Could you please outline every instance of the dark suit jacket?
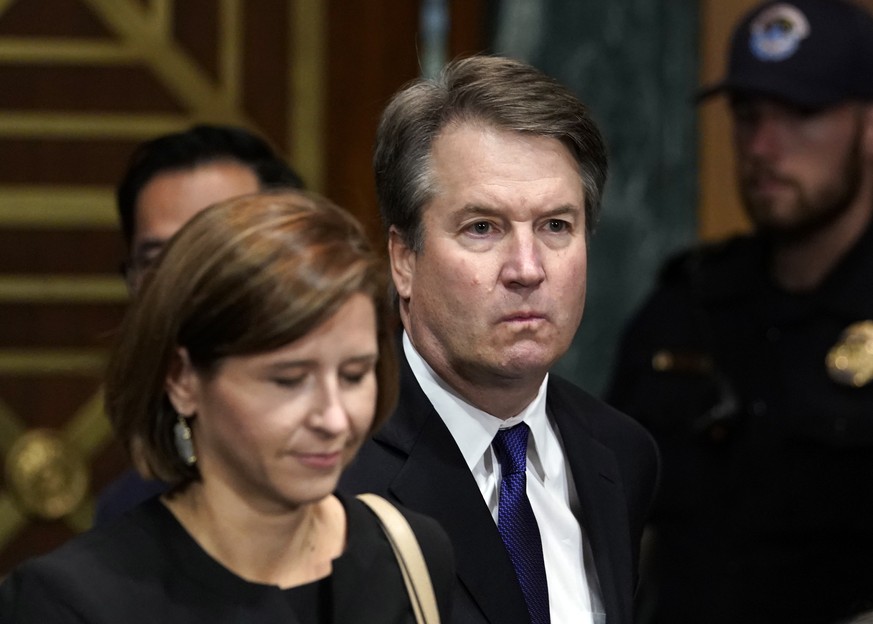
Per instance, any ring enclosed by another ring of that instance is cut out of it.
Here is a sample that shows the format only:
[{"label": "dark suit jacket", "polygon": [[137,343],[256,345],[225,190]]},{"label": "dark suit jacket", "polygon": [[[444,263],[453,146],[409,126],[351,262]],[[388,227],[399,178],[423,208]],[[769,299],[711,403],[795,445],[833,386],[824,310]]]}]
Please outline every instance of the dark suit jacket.
[{"label": "dark suit jacket", "polygon": [[[347,469],[339,487],[350,493],[377,492],[438,520],[453,541],[458,575],[452,623],[527,624],[529,619],[517,579],[490,512],[450,432],[421,389],[401,351],[401,391],[397,409],[389,421],[363,447],[354,463]],[[631,624],[641,532],[656,489],[659,464],[656,446],[649,435],[638,424],[568,382],[552,375],[547,389],[547,410],[560,432],[582,508],[582,524],[590,541],[609,624]]]}]

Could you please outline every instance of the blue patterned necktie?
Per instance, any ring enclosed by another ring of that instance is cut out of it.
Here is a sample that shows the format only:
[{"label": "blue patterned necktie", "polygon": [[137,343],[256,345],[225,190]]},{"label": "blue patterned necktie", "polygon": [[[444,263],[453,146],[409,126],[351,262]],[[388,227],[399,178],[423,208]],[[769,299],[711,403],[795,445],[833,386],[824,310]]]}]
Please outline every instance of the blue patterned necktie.
[{"label": "blue patterned necktie", "polygon": [[522,589],[532,624],[548,624],[550,620],[548,588],[544,564],[541,538],[533,511],[526,493],[526,452],[529,429],[525,422],[513,427],[499,430],[492,443],[500,465],[502,474],[499,495],[498,530],[509,555]]}]

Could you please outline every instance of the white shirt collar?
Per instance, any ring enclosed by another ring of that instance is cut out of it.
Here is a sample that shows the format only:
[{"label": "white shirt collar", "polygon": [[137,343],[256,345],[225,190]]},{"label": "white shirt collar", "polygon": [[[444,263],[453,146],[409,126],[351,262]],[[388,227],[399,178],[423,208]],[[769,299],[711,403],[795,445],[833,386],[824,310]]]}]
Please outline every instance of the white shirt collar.
[{"label": "white shirt collar", "polygon": [[499,428],[513,426],[523,421],[531,428],[528,445],[527,490],[543,539],[543,551],[550,591],[550,609],[552,622],[605,622],[597,576],[583,529],[580,524],[581,512],[572,478],[555,425],[546,415],[546,391],[548,375],[544,379],[534,400],[518,414],[504,421],[475,408],[457,395],[433,370],[416,350],[404,331],[403,347],[408,362],[423,391],[450,431],[496,524],[499,516],[499,497],[500,467],[491,443]]},{"label": "white shirt collar", "polygon": [[548,374],[544,378],[536,396],[531,403],[518,414],[504,421],[471,405],[455,393],[437,374],[417,351],[404,330],[402,341],[404,352],[411,369],[422,389],[449,430],[471,471],[480,463],[488,451],[495,435],[500,428],[507,428],[525,421],[532,431],[529,440],[528,456],[531,460],[535,471],[541,480],[561,469],[551,465],[553,458],[561,462],[562,454],[545,453],[545,461],[540,460],[544,453],[538,450],[550,448],[549,440],[553,437],[546,413],[546,393]]}]

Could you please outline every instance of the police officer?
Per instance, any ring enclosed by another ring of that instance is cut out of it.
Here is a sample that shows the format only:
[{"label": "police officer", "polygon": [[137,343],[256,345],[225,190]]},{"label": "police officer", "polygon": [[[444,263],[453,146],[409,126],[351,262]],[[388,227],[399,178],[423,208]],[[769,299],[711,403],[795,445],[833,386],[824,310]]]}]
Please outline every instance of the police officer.
[{"label": "police officer", "polygon": [[873,606],[873,17],[858,6],[840,0],[796,0],[759,4],[735,27],[726,77],[701,96],[723,95],[730,101],[739,190],[755,233],[687,252],[667,263],[656,289],[625,331],[608,397],[612,404],[643,422],[658,439],[663,461],[661,491],[652,524],[655,548],[647,589],[657,594],[653,622],[831,623]]}]

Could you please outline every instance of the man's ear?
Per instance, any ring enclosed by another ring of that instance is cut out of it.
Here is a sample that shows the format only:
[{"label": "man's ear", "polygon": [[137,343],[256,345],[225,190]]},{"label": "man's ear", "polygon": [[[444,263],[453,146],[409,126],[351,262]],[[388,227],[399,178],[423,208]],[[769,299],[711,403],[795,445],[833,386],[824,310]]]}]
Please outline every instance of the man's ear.
[{"label": "man's ear", "polygon": [[170,364],[165,381],[165,390],[170,401],[178,414],[184,416],[191,416],[197,413],[199,392],[199,377],[190,360],[189,354],[185,348],[178,347]]},{"label": "man's ear", "polygon": [[398,294],[401,300],[410,299],[412,286],[415,270],[416,253],[407,245],[403,236],[393,225],[389,230],[388,241],[388,252],[391,268],[392,279]]}]

